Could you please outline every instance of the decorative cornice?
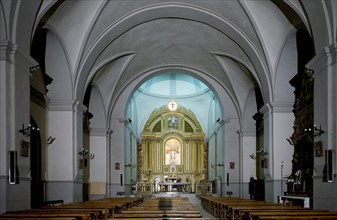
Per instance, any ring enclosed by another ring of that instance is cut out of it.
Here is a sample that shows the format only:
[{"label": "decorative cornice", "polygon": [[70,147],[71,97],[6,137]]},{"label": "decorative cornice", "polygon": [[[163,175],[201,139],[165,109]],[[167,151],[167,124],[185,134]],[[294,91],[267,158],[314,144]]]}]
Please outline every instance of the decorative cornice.
[{"label": "decorative cornice", "polygon": [[268,103],[267,103],[262,107],[260,108],[259,112],[264,115],[264,117],[268,114],[272,112],[272,108],[270,104]]},{"label": "decorative cornice", "polygon": [[78,113],[82,114],[87,111],[87,107],[80,102],[79,101],[75,101],[74,106],[74,111],[76,111]]},{"label": "decorative cornice", "polygon": [[0,44],[0,60],[5,60],[11,62],[9,63],[13,63],[14,62],[13,57],[14,52],[15,54],[16,47],[12,42],[8,41],[1,41]]},{"label": "decorative cornice", "polygon": [[265,116],[266,115],[272,113],[292,113],[294,103],[288,102],[270,102],[272,103],[267,103],[261,108],[259,112]]},{"label": "decorative cornice", "polygon": [[335,43],[327,47],[324,47],[306,66],[307,68],[312,69],[314,70],[315,74],[322,72],[324,72],[324,69],[336,63],[337,61],[337,44]]},{"label": "decorative cornice", "polygon": [[108,133],[112,130],[108,129],[108,130],[105,128],[91,128],[90,131],[90,136],[95,136],[106,137]]},{"label": "decorative cornice", "polygon": [[48,106],[48,110],[53,111],[72,111],[76,112],[84,114],[83,113],[88,109],[83,104],[76,100],[72,100],[56,99],[49,99],[48,103],[47,101]]},{"label": "decorative cornice", "polygon": [[250,131],[246,130],[245,132],[245,130],[241,130],[241,133],[243,137],[256,137],[256,131]]},{"label": "decorative cornice", "polygon": [[0,60],[5,60],[10,63],[15,65],[20,68],[26,73],[30,75],[29,68],[31,66],[35,66],[39,64],[32,58],[32,57],[28,55],[23,51],[15,44],[14,44],[10,41],[1,41],[0,44]]}]

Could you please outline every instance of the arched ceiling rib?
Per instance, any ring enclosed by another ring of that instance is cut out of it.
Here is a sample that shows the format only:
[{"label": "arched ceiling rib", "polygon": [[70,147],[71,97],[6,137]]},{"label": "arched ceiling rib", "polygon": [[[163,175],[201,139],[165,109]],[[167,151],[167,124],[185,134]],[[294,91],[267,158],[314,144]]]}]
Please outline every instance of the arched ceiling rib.
[{"label": "arched ceiling rib", "polygon": [[[83,63],[84,64],[81,68],[81,72],[84,74],[82,79],[78,80],[78,85],[81,85],[86,75],[86,71],[89,71],[92,65],[93,58],[97,57],[98,53],[104,49],[111,41],[126,31],[125,26],[128,25],[128,30],[132,27],[131,25],[135,26],[147,21],[163,17],[162,12],[171,13],[177,17],[176,14],[179,13],[181,19],[192,19],[201,20],[197,22],[204,23],[211,27],[213,26],[214,30],[220,30],[221,33],[228,35],[231,39],[235,39],[236,44],[245,49],[241,53],[243,56],[246,52],[249,58],[254,64],[255,69],[260,75],[260,80],[265,87],[270,87],[269,83],[265,75],[267,71],[261,55],[258,51],[259,44],[254,45],[251,41],[244,33],[231,23],[226,22],[226,20],[216,15],[212,15],[208,12],[192,9],[189,7],[183,7],[180,5],[169,6],[165,5],[165,8],[162,4],[160,8],[156,7],[155,8],[147,9],[146,14],[138,13],[128,17],[127,21],[123,20],[126,24],[122,23],[114,24],[112,28],[106,31],[104,34],[100,35],[100,39],[95,42],[95,45],[92,46]],[[268,93],[271,89],[264,89],[266,98],[270,96]],[[148,34],[142,37],[152,37]],[[145,13],[144,10],[141,11]]]},{"label": "arched ceiling rib", "polygon": [[[252,85],[259,85],[266,102],[273,101],[274,76],[280,54],[290,32],[295,32],[294,25],[304,23],[309,26],[305,16],[308,10],[303,9],[304,4],[300,1],[284,1],[285,8],[292,9],[291,13],[286,12],[276,1],[207,1],[203,0],[171,2],[153,1],[63,1],[47,21],[47,25],[57,32],[64,43],[75,79],[75,98],[82,99],[86,87],[94,79],[95,83],[104,87],[100,91],[108,91],[109,97],[120,94],[130,81],[139,75],[152,70],[173,66],[184,66],[210,74],[225,87],[232,97],[247,93],[239,91],[233,79],[242,79],[246,76],[237,76],[225,70],[241,69],[245,65],[245,71],[237,71],[237,75],[248,71],[252,77]],[[224,59],[235,58],[238,62],[219,62],[215,54],[227,54]],[[126,62],[119,60],[117,65],[117,58],[125,55],[133,57]],[[113,79],[113,83],[107,83],[98,77],[99,75]],[[43,3],[40,8],[42,12],[54,7]],[[245,100],[243,96],[235,98]],[[119,70],[116,66],[123,67]],[[46,17],[39,15],[38,18]],[[237,64],[237,68],[232,67]]]}]

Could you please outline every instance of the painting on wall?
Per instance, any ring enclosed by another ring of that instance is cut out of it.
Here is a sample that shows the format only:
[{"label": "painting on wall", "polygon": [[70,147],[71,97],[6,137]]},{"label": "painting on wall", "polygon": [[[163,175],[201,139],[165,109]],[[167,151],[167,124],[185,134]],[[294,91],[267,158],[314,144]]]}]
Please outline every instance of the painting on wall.
[{"label": "painting on wall", "polygon": [[323,156],[323,152],[322,141],[317,141],[316,143],[315,141],[314,147],[315,153],[315,157],[319,157]]},{"label": "painting on wall", "polygon": [[120,170],[120,164],[121,163],[117,162],[115,164],[115,170]]},{"label": "painting on wall", "polygon": [[230,162],[230,169],[235,169],[235,162]]},{"label": "painting on wall", "polygon": [[28,157],[29,147],[29,142],[23,140],[21,141],[20,150],[20,156],[24,157]]},{"label": "painting on wall", "polygon": [[176,139],[174,138],[170,138],[165,144],[165,165],[180,165],[181,163],[181,146],[180,142]]}]

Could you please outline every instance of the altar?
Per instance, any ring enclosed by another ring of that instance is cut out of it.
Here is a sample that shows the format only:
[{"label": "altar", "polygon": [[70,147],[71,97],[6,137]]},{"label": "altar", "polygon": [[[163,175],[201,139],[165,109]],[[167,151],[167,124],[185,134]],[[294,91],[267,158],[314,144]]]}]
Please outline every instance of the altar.
[{"label": "altar", "polygon": [[190,110],[180,106],[174,111],[170,110],[166,105],[153,112],[146,123],[141,134],[141,141],[137,142],[137,181],[140,183],[138,192],[143,193],[176,192],[195,192],[195,188],[196,184],[206,179],[208,175],[208,144],[205,140],[205,135],[196,117]]},{"label": "altar", "polygon": [[161,191],[168,192],[178,191],[179,192],[191,192],[191,183],[185,182],[162,182],[157,184],[161,187]]}]

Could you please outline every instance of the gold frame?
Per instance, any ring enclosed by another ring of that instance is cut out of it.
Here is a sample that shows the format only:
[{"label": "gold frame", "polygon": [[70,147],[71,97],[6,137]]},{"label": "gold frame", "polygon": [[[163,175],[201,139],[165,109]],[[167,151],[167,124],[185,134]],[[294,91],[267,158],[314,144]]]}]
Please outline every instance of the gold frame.
[{"label": "gold frame", "polygon": [[314,145],[315,157],[319,157],[323,156],[323,150],[322,141],[318,141],[314,143]]},{"label": "gold frame", "polygon": [[29,142],[25,141],[26,140],[21,140],[20,151],[20,156],[24,157],[28,157],[29,153]]}]

